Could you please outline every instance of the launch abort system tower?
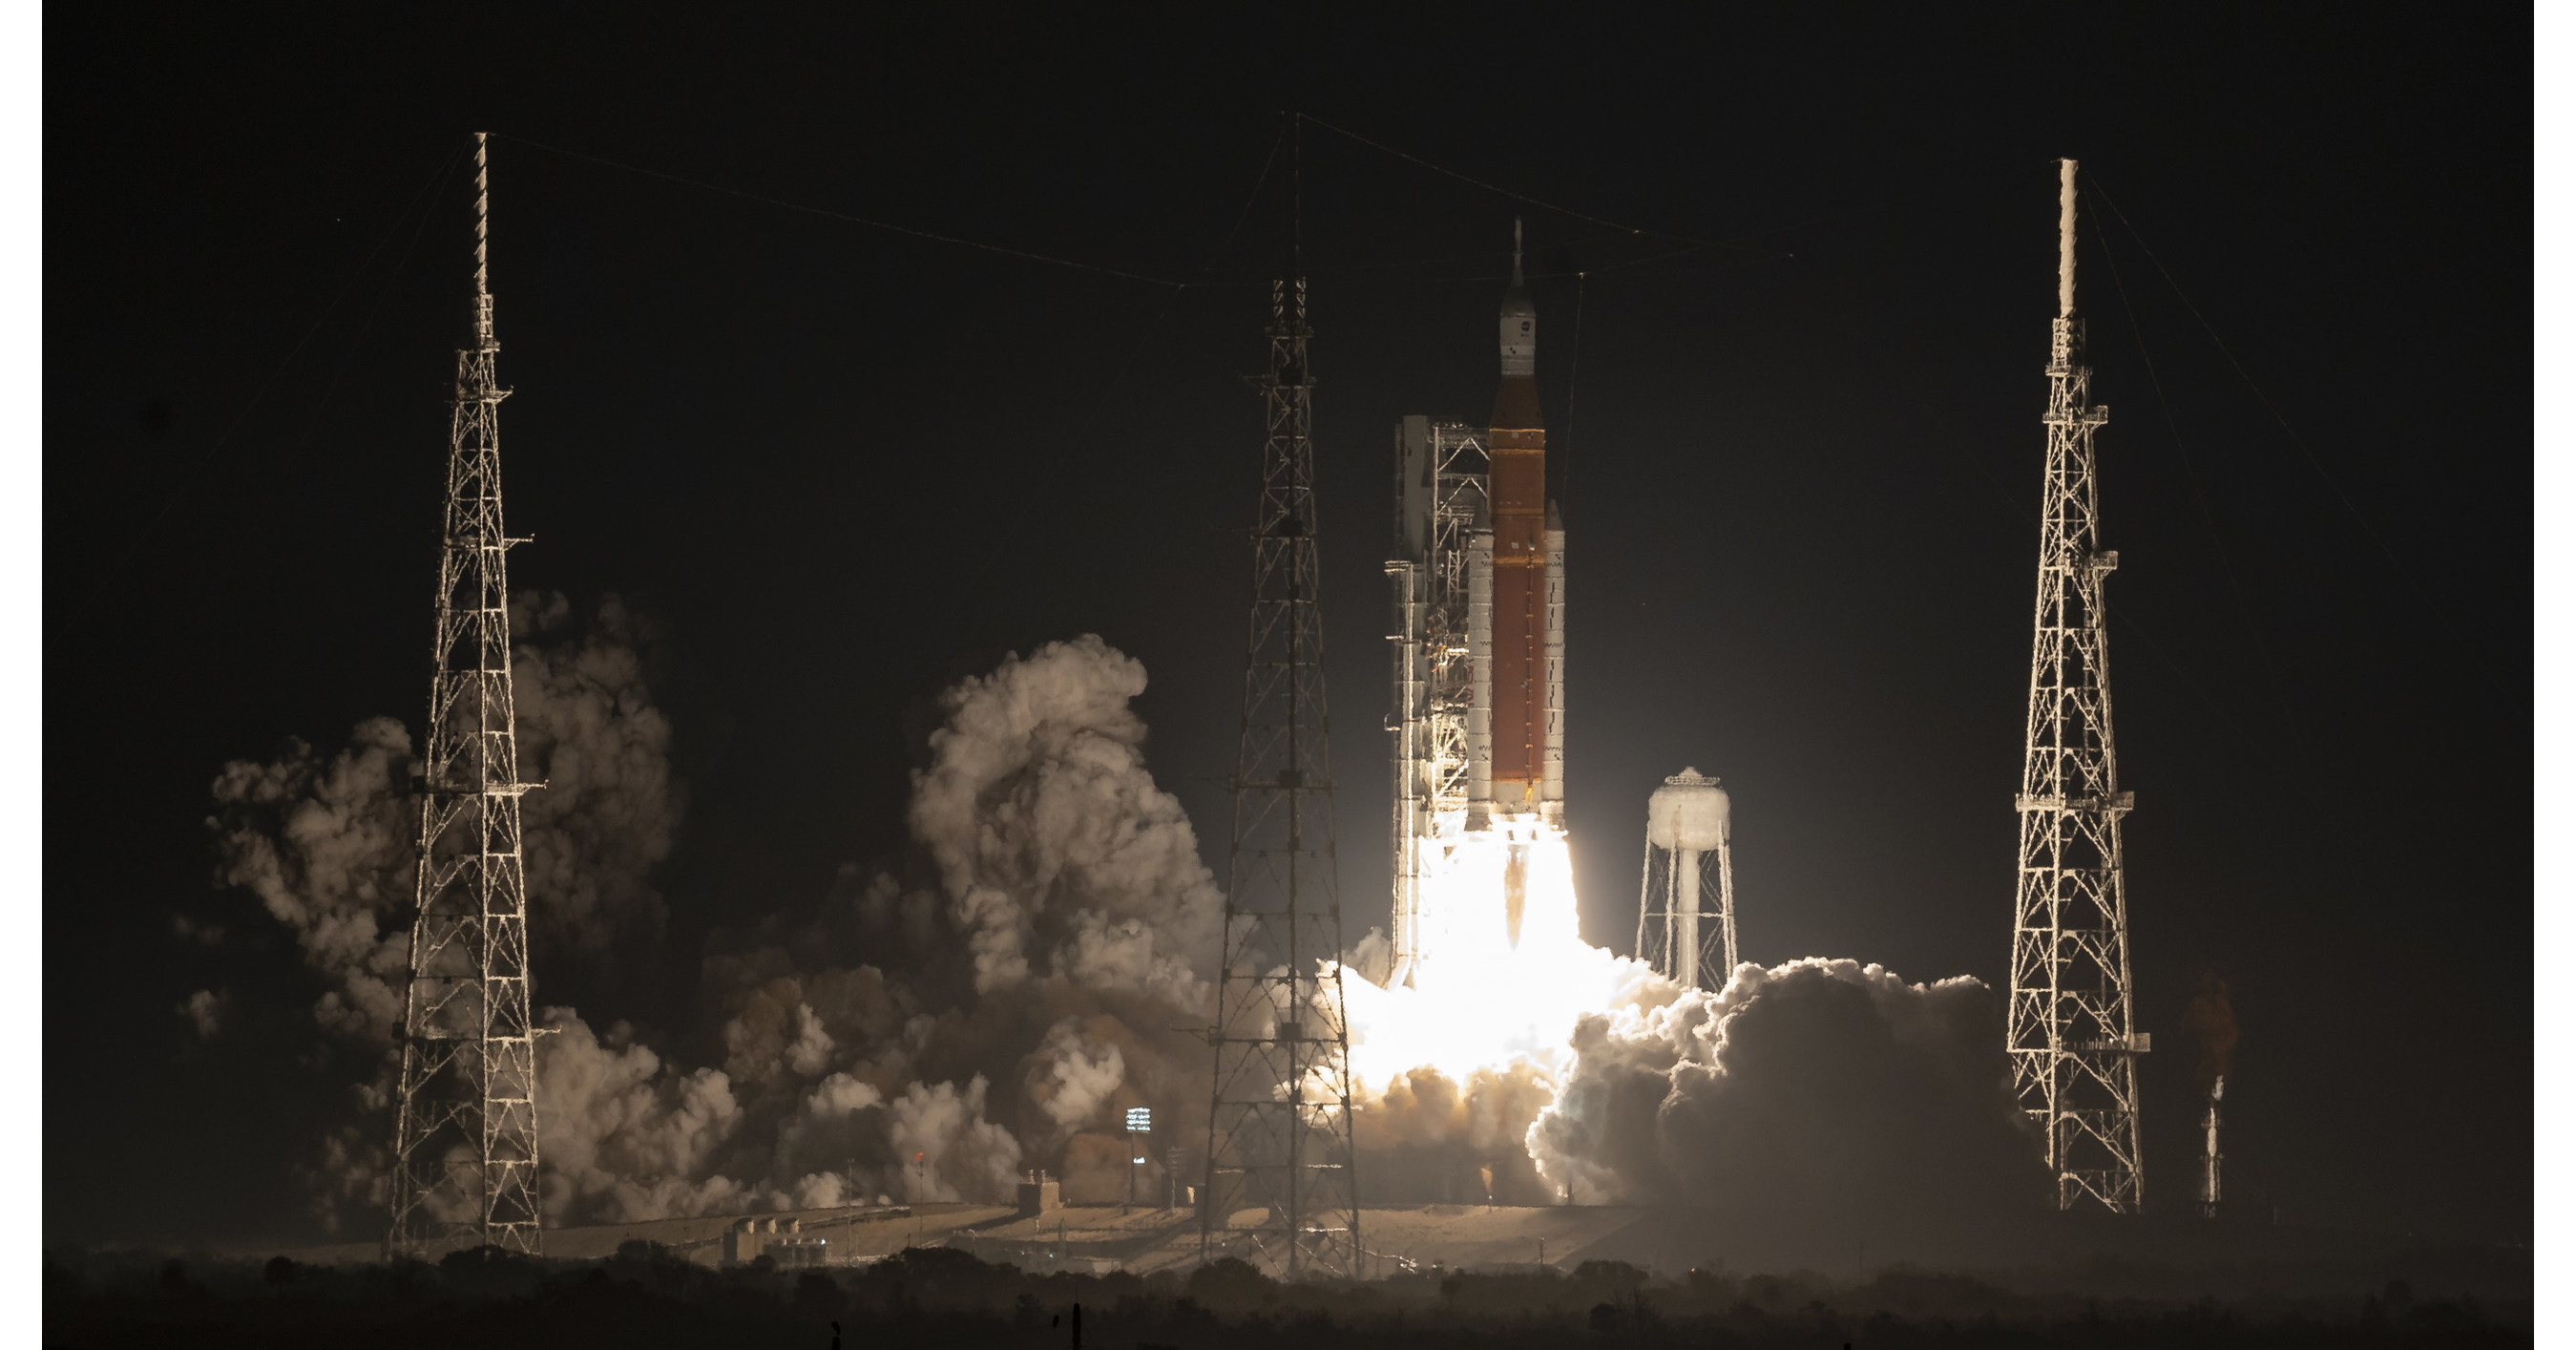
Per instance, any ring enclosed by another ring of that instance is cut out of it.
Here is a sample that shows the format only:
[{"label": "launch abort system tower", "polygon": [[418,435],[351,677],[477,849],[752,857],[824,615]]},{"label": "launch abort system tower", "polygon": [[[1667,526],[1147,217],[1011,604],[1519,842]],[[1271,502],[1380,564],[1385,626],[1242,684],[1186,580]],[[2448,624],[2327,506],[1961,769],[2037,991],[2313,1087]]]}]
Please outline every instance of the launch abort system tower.
[{"label": "launch abort system tower", "polygon": [[[1359,1236],[1329,759],[1319,584],[1305,282],[1301,277],[1273,283],[1269,367],[1261,380],[1267,423],[1260,499],[1252,533],[1254,577],[1216,1020],[1210,1031],[1215,1070],[1201,1222],[1201,1260],[1232,1253],[1286,1276],[1359,1274]],[[1249,1210],[1257,1213],[1245,1228],[1231,1221]]]},{"label": "launch abort system tower", "polygon": [[487,282],[488,187],[485,136],[476,135],[475,265],[471,347],[458,352],[438,589],[433,668],[421,779],[416,895],[404,1016],[395,1029],[401,1052],[387,1254],[423,1256],[473,1244],[536,1253],[540,1244],[536,1075],[528,977],[525,875],[521,853],[520,796],[532,786],[518,781],[505,554],[517,542],[504,533],[497,410],[506,392],[497,385],[492,301]]},{"label": "launch abort system tower", "polygon": [[2134,1029],[2121,832],[2133,795],[2119,789],[2114,749],[2103,588],[2118,554],[2101,549],[2094,435],[2109,413],[2089,402],[2089,370],[2080,363],[2083,333],[2074,305],[2076,164],[2061,160],[2059,313],[2053,324],[2043,501],[2023,783],[2016,800],[2020,827],[2007,1040],[2018,1101],[2044,1133],[2047,1164],[2055,1174],[2060,1208],[2091,1202],[2123,1214],[2139,1211],[2142,1189],[2136,1056],[2149,1050],[2148,1036]]}]

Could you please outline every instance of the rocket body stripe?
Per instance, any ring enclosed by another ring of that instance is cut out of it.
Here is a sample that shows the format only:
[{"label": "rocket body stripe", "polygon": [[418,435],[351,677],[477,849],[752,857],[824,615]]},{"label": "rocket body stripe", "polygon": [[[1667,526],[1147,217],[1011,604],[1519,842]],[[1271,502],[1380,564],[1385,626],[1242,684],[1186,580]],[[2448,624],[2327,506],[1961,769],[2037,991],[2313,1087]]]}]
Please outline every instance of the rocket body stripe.
[{"label": "rocket body stripe", "polygon": [[1565,735],[1565,604],[1564,531],[1556,526],[1555,512],[1551,510],[1546,534],[1543,662],[1545,677],[1543,772],[1539,795],[1543,814],[1560,819],[1565,795],[1564,767]]}]

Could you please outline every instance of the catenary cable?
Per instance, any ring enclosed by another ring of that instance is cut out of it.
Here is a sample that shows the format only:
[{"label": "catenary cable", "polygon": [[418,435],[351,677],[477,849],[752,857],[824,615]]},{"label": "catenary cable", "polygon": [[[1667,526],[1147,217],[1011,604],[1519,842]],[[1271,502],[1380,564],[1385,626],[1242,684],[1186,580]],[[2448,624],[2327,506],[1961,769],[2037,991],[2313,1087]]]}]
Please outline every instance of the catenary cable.
[{"label": "catenary cable", "polygon": [[1191,285],[1180,281],[927,230],[744,190],[557,146],[512,134],[495,132],[493,136],[563,156],[783,209],[927,240],[1178,290]]},{"label": "catenary cable", "polygon": [[2185,444],[2168,397],[2110,247],[2106,233],[2102,236],[2100,255],[2113,280],[2145,368],[2194,503],[2220,564],[2243,625],[2268,677],[2272,699],[2284,717],[2284,728],[2298,724],[2290,714],[2286,682],[2247,600],[2243,580],[2223,540],[2204,486]]},{"label": "catenary cable", "polygon": [[1664,238],[1701,247],[1745,247],[1736,243],[1631,226],[1518,192],[1447,167],[1303,113],[1295,113],[1293,117],[1383,153],[1509,199],[1632,236]]},{"label": "catenary cable", "polygon": [[2453,637],[2458,651],[2489,684],[2501,690],[2503,686],[2485,660],[2413,570],[2396,553],[2257,382],[2109,194],[2092,175],[2086,179],[2099,199],[2110,209],[2243,382],[2354,523]]},{"label": "catenary cable", "polygon": [[452,172],[464,150],[452,150],[394,218],[335,295],[263,379],[229,425],[181,475],[159,507],[130,541],[102,569],[83,603],[94,603],[137,551],[169,516],[194,482],[249,421],[281,377],[356,288],[371,265],[411,217]]}]

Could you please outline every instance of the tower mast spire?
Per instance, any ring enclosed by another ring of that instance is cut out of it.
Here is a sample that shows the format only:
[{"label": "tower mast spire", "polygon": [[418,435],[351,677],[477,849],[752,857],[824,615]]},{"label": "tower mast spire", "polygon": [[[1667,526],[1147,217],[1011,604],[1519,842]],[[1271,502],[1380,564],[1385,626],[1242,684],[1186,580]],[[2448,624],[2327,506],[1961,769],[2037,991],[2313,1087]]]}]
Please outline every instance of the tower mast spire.
[{"label": "tower mast spire", "polygon": [[2007,1039],[2018,1101],[2041,1130],[2061,1209],[2089,1202],[2122,1213],[2137,1213],[2143,1195],[2136,1056],[2149,1050],[2148,1036],[2134,1028],[2121,829],[2133,795],[2119,788],[2114,749],[2103,582],[2119,561],[2115,551],[2101,550],[2094,432],[2108,421],[2108,410],[2089,401],[2089,369],[2080,363],[2083,331],[2075,310],[2076,161],[2060,164],[2058,316],[2053,321],[2045,471],[2023,780],[2016,802],[2020,835]]},{"label": "tower mast spire", "polygon": [[497,350],[494,334],[491,296],[488,285],[488,132],[476,134],[475,266],[474,281],[474,333],[477,351],[487,352]]},{"label": "tower mast spire", "polygon": [[[1253,586],[1216,1017],[1209,1034],[1215,1063],[1201,1222],[1201,1260],[1237,1253],[1284,1276],[1357,1276],[1360,1258],[1342,957],[1319,587],[1308,325],[1292,179],[1289,274],[1272,284],[1268,370],[1259,378],[1267,424],[1259,502],[1253,524]],[[1251,1228],[1232,1227],[1228,1217],[1251,1208],[1265,1216]]]},{"label": "tower mast spire", "polygon": [[529,999],[525,877],[521,848],[520,796],[532,786],[518,780],[505,554],[516,542],[504,530],[497,411],[507,392],[498,386],[488,267],[488,144],[476,134],[475,260],[471,347],[458,351],[422,777],[416,891],[403,1019],[394,1029],[401,1057],[387,1255],[429,1256],[473,1244],[536,1253],[540,1244],[534,1034]]}]

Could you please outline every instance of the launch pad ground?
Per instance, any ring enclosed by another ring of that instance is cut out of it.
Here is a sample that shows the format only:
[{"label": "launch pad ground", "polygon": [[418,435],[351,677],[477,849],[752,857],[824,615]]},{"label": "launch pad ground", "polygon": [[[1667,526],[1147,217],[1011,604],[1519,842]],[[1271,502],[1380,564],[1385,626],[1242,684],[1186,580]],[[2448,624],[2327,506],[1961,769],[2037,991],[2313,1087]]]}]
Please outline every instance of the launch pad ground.
[{"label": "launch pad ground", "polygon": [[[2043,1215],[2010,1232],[1787,1236],[1774,1228],[1707,1210],[1670,1207],[1423,1204],[1366,1208],[1360,1218],[1371,1279],[1412,1270],[1492,1272],[1572,1271],[1587,1261],[1615,1261],[1670,1279],[1694,1269],[1742,1274],[1805,1271],[1845,1281],[1900,1267],[1977,1274],[2030,1293],[2075,1291],[2142,1298],[2283,1296],[2305,1287],[2360,1287],[2403,1275],[2422,1289],[2459,1287],[2489,1297],[2529,1297],[2530,1250],[2190,1216]],[[795,1237],[814,1244],[796,1257],[833,1268],[866,1265],[909,1247],[944,1247],[1035,1274],[1186,1271],[1199,1263],[1200,1237],[1196,1211],[1153,1207],[1066,1206],[1029,1218],[1010,1206],[941,1203],[696,1217],[546,1231],[545,1256],[564,1260],[602,1260],[629,1242],[650,1242],[693,1262],[717,1268],[728,1260],[727,1234],[745,1219],[796,1227]],[[355,1266],[382,1259],[377,1243],[354,1243],[285,1252],[297,1262]]]},{"label": "launch pad ground", "polygon": [[[1369,1255],[1365,1274],[1374,1277],[1410,1268],[1536,1268],[1541,1262],[1569,1269],[1584,1259],[1603,1259],[1602,1247],[1656,1212],[1629,1208],[1420,1205],[1362,1210],[1362,1246]],[[1008,1262],[1035,1271],[1059,1269],[1097,1273],[1119,1268],[1138,1273],[1194,1267],[1200,1255],[1200,1224],[1194,1210],[1066,1207],[999,1226],[959,1229],[944,1244],[992,1262]],[[1223,1253],[1252,1257],[1243,1237],[1220,1232],[1216,1243]],[[1249,1228],[1252,1216],[1247,1213],[1232,1228]]]},{"label": "launch pad ground", "polygon": [[[1199,1256],[1199,1222],[1195,1210],[1139,1206],[1065,1206],[1028,1218],[1009,1206],[933,1203],[924,1205],[778,1211],[749,1216],[718,1215],[546,1230],[543,1239],[548,1258],[583,1260],[610,1257],[626,1242],[651,1242],[700,1263],[717,1266],[725,1260],[725,1234],[743,1219],[794,1221],[800,1238],[822,1240],[827,1265],[863,1264],[912,1246],[942,1246],[1029,1270],[1104,1273],[1118,1268],[1138,1273],[1195,1266]],[[1371,1276],[1414,1267],[1534,1269],[1541,1263],[1569,1269],[1587,1259],[1627,1259],[1641,1265],[1672,1245],[1660,1237],[1669,1217],[1662,1211],[1623,1207],[1525,1207],[1432,1204],[1363,1210],[1363,1244],[1371,1254]],[[381,1246],[370,1241],[286,1251],[298,1262],[339,1265],[380,1261]],[[1676,1253],[1669,1263],[1678,1271],[1691,1263]]]}]

